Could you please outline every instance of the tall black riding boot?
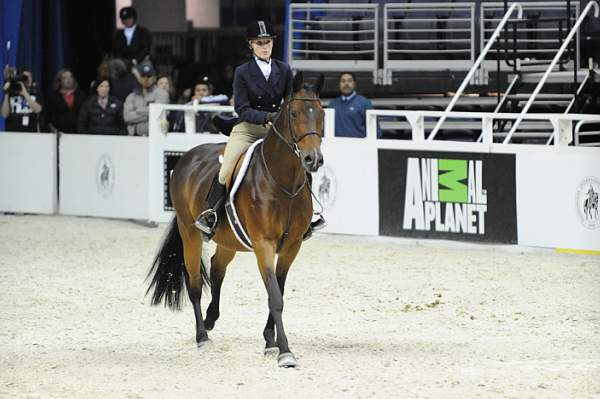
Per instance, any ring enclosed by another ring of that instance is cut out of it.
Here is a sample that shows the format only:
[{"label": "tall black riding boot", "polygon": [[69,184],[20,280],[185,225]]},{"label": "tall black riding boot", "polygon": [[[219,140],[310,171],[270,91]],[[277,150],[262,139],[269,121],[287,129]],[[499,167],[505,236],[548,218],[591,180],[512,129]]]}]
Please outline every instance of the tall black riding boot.
[{"label": "tall black riding boot", "polygon": [[218,174],[214,179],[208,194],[207,197],[208,209],[201,213],[194,225],[202,232],[202,237],[204,241],[208,241],[213,237],[218,221],[218,214],[220,209],[224,202],[226,195],[226,187],[218,181]]}]

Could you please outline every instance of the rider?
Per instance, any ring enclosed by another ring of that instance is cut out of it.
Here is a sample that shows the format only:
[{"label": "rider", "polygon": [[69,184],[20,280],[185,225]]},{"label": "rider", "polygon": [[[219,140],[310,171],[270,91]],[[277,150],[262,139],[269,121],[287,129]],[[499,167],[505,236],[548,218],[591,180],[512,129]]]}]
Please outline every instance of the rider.
[{"label": "rider", "polygon": [[[208,239],[212,238],[217,222],[217,213],[226,196],[225,182],[230,178],[238,158],[257,140],[265,137],[269,128],[268,124],[273,122],[283,100],[291,93],[293,85],[293,76],[289,65],[271,57],[275,35],[271,25],[265,21],[259,20],[248,25],[247,32],[248,45],[252,52],[252,58],[247,62],[237,67],[234,75],[233,88],[234,106],[239,118],[232,130],[224,152],[223,161],[218,176],[213,182],[207,197],[209,208],[199,216],[196,225],[203,233],[203,238]],[[324,222],[320,219],[311,225],[311,230],[322,226]]]}]

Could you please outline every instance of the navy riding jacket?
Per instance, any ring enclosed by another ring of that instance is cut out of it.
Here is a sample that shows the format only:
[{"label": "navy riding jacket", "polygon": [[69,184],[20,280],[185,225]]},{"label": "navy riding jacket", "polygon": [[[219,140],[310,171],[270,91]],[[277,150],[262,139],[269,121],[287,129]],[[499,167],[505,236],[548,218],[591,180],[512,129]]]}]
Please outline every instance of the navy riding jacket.
[{"label": "navy riding jacket", "polygon": [[282,101],[285,97],[291,93],[293,84],[293,77],[291,69],[287,64],[272,58],[271,67],[271,72],[267,81],[253,57],[251,60],[237,67],[234,75],[233,90],[235,110],[239,117],[239,122],[243,121],[255,124],[264,124],[266,119],[267,113],[278,111]]}]

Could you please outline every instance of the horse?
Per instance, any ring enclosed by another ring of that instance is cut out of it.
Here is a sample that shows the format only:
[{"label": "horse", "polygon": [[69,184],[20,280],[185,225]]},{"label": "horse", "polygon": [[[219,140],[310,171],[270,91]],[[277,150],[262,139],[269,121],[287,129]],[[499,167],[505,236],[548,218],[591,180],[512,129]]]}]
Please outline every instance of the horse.
[{"label": "horse", "polygon": [[[321,146],[324,124],[324,112],[319,99],[324,79],[322,73],[314,85],[304,83],[302,73],[298,72],[294,78],[292,90],[283,103],[263,142],[258,145],[250,161],[246,175],[236,194],[237,214],[248,235],[268,297],[269,314],[263,333],[266,354],[278,354],[278,366],[283,367],[297,367],[298,362],[289,348],[282,319],[283,296],[287,274],[301,247],[304,235],[309,228],[313,212],[311,191],[308,176],[323,165]],[[221,287],[228,265],[238,251],[249,251],[236,238],[229,224],[224,221],[222,209],[218,215],[219,222],[212,239],[216,244],[216,250],[210,261],[210,273],[203,259],[203,242],[200,231],[194,226],[195,220],[207,206],[206,199],[210,186],[219,169],[219,156],[223,154],[225,144],[204,144],[191,149],[182,156],[173,171],[170,182],[170,191],[175,214],[146,279],[152,277],[147,293],[152,292],[152,305],[158,305],[162,302],[173,310],[181,309],[181,293],[185,286],[195,314],[197,346],[201,347],[209,340],[207,332],[213,329],[218,318]],[[202,287],[209,287],[212,297],[203,320],[201,306]],[[242,155],[234,172],[235,177],[245,155]]]}]

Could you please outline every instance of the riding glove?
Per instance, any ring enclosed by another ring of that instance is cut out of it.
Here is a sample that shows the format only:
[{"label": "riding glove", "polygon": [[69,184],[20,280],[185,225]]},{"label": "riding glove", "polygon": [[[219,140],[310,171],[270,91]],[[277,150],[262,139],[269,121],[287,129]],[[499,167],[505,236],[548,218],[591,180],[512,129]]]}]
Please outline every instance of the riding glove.
[{"label": "riding glove", "polygon": [[276,112],[270,112],[272,113],[267,113],[265,120],[265,124],[270,123],[268,122],[273,122],[277,114]]}]

